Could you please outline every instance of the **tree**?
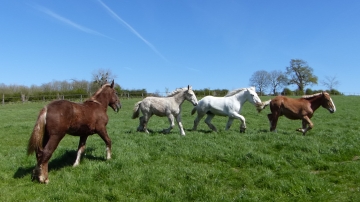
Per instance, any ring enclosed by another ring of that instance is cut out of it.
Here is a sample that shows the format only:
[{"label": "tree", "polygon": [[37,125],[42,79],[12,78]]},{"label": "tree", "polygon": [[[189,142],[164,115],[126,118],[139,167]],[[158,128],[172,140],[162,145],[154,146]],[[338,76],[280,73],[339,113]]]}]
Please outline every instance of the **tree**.
[{"label": "tree", "polygon": [[335,87],[339,85],[339,81],[337,80],[336,76],[331,77],[327,76],[326,75],[325,80],[321,81],[322,85],[323,85],[329,89],[331,91],[335,89]]},{"label": "tree", "polygon": [[293,92],[288,88],[284,88],[281,94],[284,95],[293,95]]},{"label": "tree", "polygon": [[261,70],[255,72],[250,79],[250,84],[251,86],[255,86],[258,89],[260,96],[264,94],[263,93],[267,88],[270,83],[271,80],[270,75],[267,71]]},{"label": "tree", "polygon": [[115,79],[116,77],[116,76],[112,74],[111,70],[107,69],[108,70],[103,69],[99,69],[93,73],[92,76],[92,81],[100,87],[105,84]]},{"label": "tree", "polygon": [[288,75],[288,84],[292,84],[297,85],[298,89],[299,92],[303,94],[306,86],[314,84],[317,84],[318,79],[317,76],[313,75],[313,70],[312,68],[308,66],[307,62],[300,59],[291,59],[289,67],[286,67],[286,75]]},{"label": "tree", "polygon": [[287,85],[288,81],[285,74],[281,71],[273,70],[275,71],[270,72],[270,80],[271,90],[274,96],[275,94],[276,96],[278,89],[283,87]]}]

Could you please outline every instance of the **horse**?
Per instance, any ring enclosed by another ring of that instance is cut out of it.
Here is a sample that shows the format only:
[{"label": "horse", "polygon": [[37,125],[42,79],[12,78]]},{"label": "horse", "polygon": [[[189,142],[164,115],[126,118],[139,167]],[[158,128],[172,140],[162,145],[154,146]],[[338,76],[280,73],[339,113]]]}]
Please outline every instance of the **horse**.
[{"label": "horse", "polygon": [[132,119],[139,117],[140,110],[143,115],[139,119],[140,123],[136,131],[145,131],[146,133],[150,133],[147,129],[147,124],[151,116],[155,114],[160,117],[167,116],[170,123],[170,128],[162,130],[165,133],[169,133],[175,127],[174,121],[174,117],[175,117],[179,127],[181,135],[185,137],[185,132],[182,125],[181,120],[181,107],[182,103],[186,100],[190,102],[195,106],[196,106],[198,102],[196,96],[192,90],[192,87],[188,85],[188,87],[182,88],[177,89],[171,93],[166,97],[147,97],[140,101],[135,104],[133,111]]},{"label": "horse", "polygon": [[48,162],[63,137],[67,134],[80,137],[77,153],[77,157],[73,166],[79,165],[81,156],[85,149],[85,146],[88,136],[97,133],[106,144],[107,159],[111,159],[111,141],[106,130],[106,126],[108,122],[107,107],[109,106],[117,113],[121,107],[121,104],[117,94],[114,88],[114,81],[110,84],[105,84],[91,97],[82,103],[76,103],[65,100],[59,100],[53,101],[43,108],[40,111],[32,133],[28,143],[28,147],[27,151],[28,155],[36,152],[37,164],[32,174],[32,179],[46,184],[49,182],[48,173]]},{"label": "horse", "polygon": [[240,129],[240,133],[245,132],[246,126],[245,117],[240,114],[242,107],[247,100],[258,108],[262,103],[256,92],[255,87],[251,87],[249,88],[242,88],[236,89],[228,93],[223,97],[206,96],[200,100],[197,106],[192,109],[191,114],[192,115],[197,111],[197,116],[194,121],[194,124],[192,129],[193,131],[197,130],[198,123],[206,113],[207,115],[205,122],[213,131],[217,132],[216,128],[211,122],[215,115],[224,116],[229,116],[228,121],[225,130],[228,130],[231,126],[234,119],[239,119],[241,123]]},{"label": "horse", "polygon": [[261,109],[265,108],[268,104],[270,107],[271,113],[267,115],[270,123],[270,131],[276,131],[277,122],[279,117],[283,115],[289,119],[294,120],[302,120],[302,128],[297,129],[298,132],[302,132],[305,137],[306,132],[312,129],[314,126],[310,119],[311,119],[315,111],[321,106],[326,109],[331,113],[335,113],[336,109],[335,105],[330,96],[327,92],[322,92],[311,95],[306,95],[301,97],[297,99],[291,98],[284,96],[278,96],[274,98],[264,102],[260,108]]}]

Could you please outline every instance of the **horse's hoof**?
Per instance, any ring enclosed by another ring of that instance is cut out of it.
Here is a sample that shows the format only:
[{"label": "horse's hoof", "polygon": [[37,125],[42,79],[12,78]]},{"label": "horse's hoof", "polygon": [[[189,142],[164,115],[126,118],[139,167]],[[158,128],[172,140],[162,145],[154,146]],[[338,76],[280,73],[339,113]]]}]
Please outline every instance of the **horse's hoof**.
[{"label": "horse's hoof", "polygon": [[245,133],[246,128],[240,128],[240,133]]},{"label": "horse's hoof", "polygon": [[33,175],[31,177],[31,181],[37,180],[37,176]]},{"label": "horse's hoof", "polygon": [[42,181],[38,181],[42,184],[48,184],[49,183],[49,179],[46,179]]},{"label": "horse's hoof", "polygon": [[216,133],[218,132],[216,128],[211,128],[213,132],[217,132]]},{"label": "horse's hoof", "polygon": [[48,184],[49,183],[49,179],[47,177],[45,178],[44,176],[40,175],[41,176],[33,175],[32,176],[32,181],[36,180],[38,182],[42,184]]}]

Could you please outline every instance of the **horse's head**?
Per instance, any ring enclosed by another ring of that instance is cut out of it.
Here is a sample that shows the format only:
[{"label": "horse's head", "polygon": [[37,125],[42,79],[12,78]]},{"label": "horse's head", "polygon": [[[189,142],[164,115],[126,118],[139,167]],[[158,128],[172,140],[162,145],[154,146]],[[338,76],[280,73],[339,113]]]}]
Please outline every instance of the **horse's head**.
[{"label": "horse's head", "polygon": [[188,84],[188,89],[186,90],[184,94],[185,94],[185,99],[189,101],[195,106],[198,104],[198,101],[195,94],[192,89],[193,88],[189,85]]},{"label": "horse's head", "polygon": [[114,88],[114,79],[110,85],[109,92],[110,97],[109,98],[109,103],[108,105],[116,112],[118,112],[121,107],[120,99],[119,98],[115,89]]},{"label": "horse's head", "polygon": [[327,92],[322,92],[323,97],[321,105],[323,105],[321,106],[329,110],[330,113],[334,113],[336,110],[336,109],[335,105],[330,96]]},{"label": "horse's head", "polygon": [[253,104],[257,107],[262,106],[262,102],[260,98],[258,96],[256,92],[256,91],[255,87],[249,87],[251,88],[247,88],[248,96],[247,95],[247,100]]}]

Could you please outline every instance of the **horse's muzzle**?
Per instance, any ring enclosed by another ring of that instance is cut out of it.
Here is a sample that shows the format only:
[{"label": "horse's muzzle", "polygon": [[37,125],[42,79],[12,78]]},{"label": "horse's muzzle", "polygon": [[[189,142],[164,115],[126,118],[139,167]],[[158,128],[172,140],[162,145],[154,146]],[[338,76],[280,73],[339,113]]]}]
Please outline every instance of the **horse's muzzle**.
[{"label": "horse's muzzle", "polygon": [[114,107],[113,105],[112,107],[115,112],[119,112],[119,108],[120,110],[121,108],[122,107],[120,103],[116,103]]}]

